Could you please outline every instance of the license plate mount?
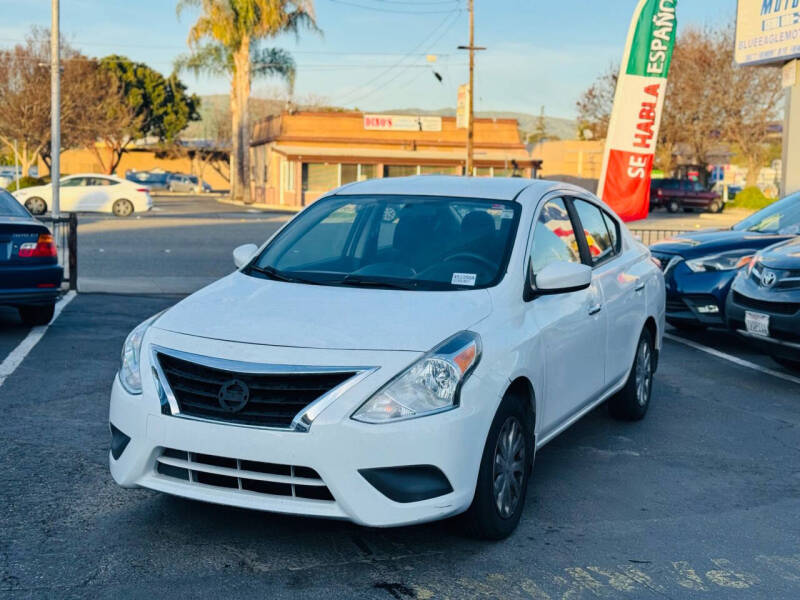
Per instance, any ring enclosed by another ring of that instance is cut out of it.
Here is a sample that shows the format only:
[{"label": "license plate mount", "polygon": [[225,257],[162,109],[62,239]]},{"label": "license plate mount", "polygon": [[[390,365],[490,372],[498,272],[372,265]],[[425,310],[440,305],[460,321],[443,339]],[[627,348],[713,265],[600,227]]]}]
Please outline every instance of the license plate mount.
[{"label": "license plate mount", "polygon": [[767,337],[769,336],[769,322],[770,318],[769,315],[750,311],[745,311],[745,324],[747,332],[756,335]]}]

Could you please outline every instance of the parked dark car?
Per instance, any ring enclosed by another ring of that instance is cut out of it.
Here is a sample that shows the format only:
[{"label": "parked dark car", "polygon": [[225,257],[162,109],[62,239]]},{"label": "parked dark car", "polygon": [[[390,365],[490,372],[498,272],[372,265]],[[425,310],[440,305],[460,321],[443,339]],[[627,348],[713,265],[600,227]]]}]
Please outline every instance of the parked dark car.
[{"label": "parked dark car", "polygon": [[22,321],[29,325],[40,325],[48,323],[52,318],[56,301],[60,294],[60,287],[63,277],[63,269],[57,264],[57,250],[53,237],[47,227],[36,219],[9,193],[0,189],[0,305],[17,307]]},{"label": "parked dark car", "polygon": [[125,178],[130,181],[145,185],[151,189],[149,190],[164,190],[168,189],[169,178],[171,174],[170,172],[160,171],[153,172],[149,171],[126,171]]},{"label": "parked dark car", "polygon": [[754,254],[765,247],[793,238],[800,233],[800,192],[780,200],[746,218],[729,229],[707,230],[684,234],[679,237],[662,241],[651,246],[652,255],[661,262],[666,284],[666,316],[669,323],[677,327],[692,328],[711,326],[725,326],[725,304],[731,284],[738,269],[747,265]]},{"label": "parked dark car", "polygon": [[745,337],[779,363],[790,368],[800,370],[800,236],[792,240],[772,246],[757,253],[748,268],[739,271],[733,283],[726,305],[726,316],[729,327]]},{"label": "parked dark car", "polygon": [[688,211],[695,209],[704,210],[717,213],[724,209],[724,203],[719,193],[707,189],[698,181],[668,178],[651,180],[650,201],[651,210],[662,207],[667,209],[670,213],[675,213],[682,209]]}]

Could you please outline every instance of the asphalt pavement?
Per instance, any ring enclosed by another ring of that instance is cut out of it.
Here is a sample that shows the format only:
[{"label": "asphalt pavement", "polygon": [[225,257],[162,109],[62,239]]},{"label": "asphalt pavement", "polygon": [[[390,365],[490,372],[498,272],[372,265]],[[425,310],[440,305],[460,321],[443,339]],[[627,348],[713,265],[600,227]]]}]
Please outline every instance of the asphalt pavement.
[{"label": "asphalt pavement", "polygon": [[[230,272],[232,248],[240,243],[263,240],[287,216],[214,207],[206,200],[175,204],[158,203],[161,209],[124,228],[105,218],[81,219],[81,268],[88,281],[113,283],[115,273],[128,276],[131,293],[79,293],[20,365],[0,387],[0,473],[0,598],[352,598],[403,599],[762,598],[800,598],[800,385],[671,340],[666,340],[649,414],[639,423],[617,423],[599,407],[538,453],[523,519],[515,535],[500,543],[476,542],[463,535],[458,520],[394,529],[367,529],[343,522],[275,515],[178,499],[145,490],[122,490],[108,474],[108,397],[123,339],[138,322],[179,300],[184,292],[168,281],[179,273],[181,287]],[[709,332],[691,341],[787,374],[724,332]],[[0,363],[28,333],[11,310],[0,309]],[[151,278],[179,294],[148,294],[134,284]]]}]

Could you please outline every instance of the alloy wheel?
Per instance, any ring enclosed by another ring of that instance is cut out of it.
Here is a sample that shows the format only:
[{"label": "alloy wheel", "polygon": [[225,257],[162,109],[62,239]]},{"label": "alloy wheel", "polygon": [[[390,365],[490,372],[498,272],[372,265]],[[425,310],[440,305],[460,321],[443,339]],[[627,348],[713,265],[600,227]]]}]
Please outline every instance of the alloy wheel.
[{"label": "alloy wheel", "polygon": [[31,214],[36,215],[43,215],[46,211],[46,204],[41,198],[35,197],[29,199],[25,202],[25,206]]},{"label": "alloy wheel", "polygon": [[123,199],[115,202],[112,207],[112,211],[115,216],[121,217],[125,217],[130,215],[134,212],[133,206],[130,201]]},{"label": "alloy wheel", "polygon": [[526,460],[526,452],[523,428],[519,420],[513,416],[509,416],[505,421],[498,437],[495,450],[493,474],[493,490],[495,503],[498,513],[502,518],[507,519],[513,516],[522,499]]},{"label": "alloy wheel", "polygon": [[644,406],[649,400],[652,384],[652,355],[650,345],[644,338],[640,343],[637,351],[635,376],[636,394],[637,401],[640,406]]}]

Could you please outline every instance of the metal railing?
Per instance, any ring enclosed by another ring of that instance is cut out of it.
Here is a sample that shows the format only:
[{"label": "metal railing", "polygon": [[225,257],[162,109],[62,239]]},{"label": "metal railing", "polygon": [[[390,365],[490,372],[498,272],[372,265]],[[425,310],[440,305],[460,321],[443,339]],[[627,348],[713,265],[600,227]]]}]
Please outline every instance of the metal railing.
[{"label": "metal railing", "polygon": [[49,215],[36,218],[49,227],[54,238],[58,251],[58,262],[64,269],[64,282],[69,290],[77,290],[78,265],[77,258],[77,228],[78,222],[76,213],[67,213],[55,218]]},{"label": "metal railing", "polygon": [[685,233],[685,230],[653,229],[630,229],[631,233],[638,238],[646,245],[649,246],[659,241]]}]

